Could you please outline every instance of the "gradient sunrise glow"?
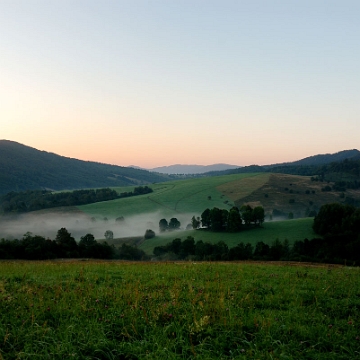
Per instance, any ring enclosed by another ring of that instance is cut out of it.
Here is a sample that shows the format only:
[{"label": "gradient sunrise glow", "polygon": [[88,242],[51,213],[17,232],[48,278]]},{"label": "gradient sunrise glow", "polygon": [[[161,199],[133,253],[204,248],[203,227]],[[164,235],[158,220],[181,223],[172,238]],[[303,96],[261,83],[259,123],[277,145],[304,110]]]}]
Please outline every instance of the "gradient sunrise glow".
[{"label": "gradient sunrise glow", "polygon": [[2,0],[0,4],[0,137],[64,156],[125,166],[135,165],[147,168],[178,163],[197,164],[227,163],[240,165],[263,164],[295,160],[319,153],[330,153],[359,147],[360,81],[360,3],[356,1],[256,1],[138,1]]}]

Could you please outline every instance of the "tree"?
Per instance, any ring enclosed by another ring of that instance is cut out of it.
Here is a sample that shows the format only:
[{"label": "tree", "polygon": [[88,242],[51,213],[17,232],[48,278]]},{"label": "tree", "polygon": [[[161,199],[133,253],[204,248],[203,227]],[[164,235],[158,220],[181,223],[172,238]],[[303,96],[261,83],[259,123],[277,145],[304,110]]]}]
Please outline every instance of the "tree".
[{"label": "tree", "polygon": [[89,257],[94,257],[94,254],[96,257],[96,251],[95,253],[94,248],[97,243],[93,235],[91,234],[86,234],[85,236],[81,237],[79,244],[80,255],[82,256]]},{"label": "tree", "polygon": [[213,245],[213,255],[212,253],[213,260],[228,260],[228,254],[229,250],[227,244],[223,241],[219,241],[219,242]]},{"label": "tree", "polygon": [[193,237],[189,236],[183,241],[182,240],[180,252],[182,258],[184,258],[190,255],[194,255],[195,253],[195,242]]},{"label": "tree", "polygon": [[113,238],[113,231],[109,230],[106,230],[104,236],[107,240],[112,240]]},{"label": "tree", "polygon": [[257,225],[261,226],[264,221],[265,217],[265,215],[264,208],[261,206],[256,206],[253,210],[253,215],[252,215],[255,225]]},{"label": "tree", "polygon": [[257,259],[268,259],[268,258],[270,254],[270,249],[269,245],[264,243],[264,242],[261,241],[257,243],[254,252],[254,258]]},{"label": "tree", "polygon": [[352,231],[351,226],[349,220],[355,212],[355,207],[348,205],[344,205],[336,203],[322,205],[320,209],[314,219],[313,228],[316,233],[321,235],[330,234],[339,234],[345,231]]},{"label": "tree", "polygon": [[66,228],[61,228],[57,233],[55,240],[56,244],[59,246],[61,255],[63,256],[70,257],[77,257],[78,255],[78,251],[77,253],[78,248],[77,244],[75,240],[67,230]]},{"label": "tree", "polygon": [[168,229],[171,230],[177,230],[179,229],[181,225],[180,220],[179,222],[177,218],[171,218],[169,223],[168,225]]},{"label": "tree", "polygon": [[93,235],[91,234],[86,234],[86,235],[81,237],[79,244],[79,246],[83,246],[83,247],[87,248],[96,244],[96,241]]},{"label": "tree", "polygon": [[173,252],[173,253],[178,255],[180,252],[181,247],[182,243],[181,239],[180,238],[176,238],[169,244],[168,245],[168,251]]},{"label": "tree", "polygon": [[194,215],[191,220],[191,225],[193,229],[197,229],[199,228],[201,223],[200,218],[201,217],[196,217],[196,219]]},{"label": "tree", "polygon": [[168,228],[168,223],[166,219],[161,219],[159,222],[159,228],[160,232],[163,232],[167,230]]},{"label": "tree", "polygon": [[223,212],[219,208],[215,207],[214,208],[210,210],[211,228],[212,231],[222,231],[223,229]]},{"label": "tree", "polygon": [[208,207],[206,210],[205,209],[201,215],[201,223],[203,227],[210,228],[211,224],[210,210]]},{"label": "tree", "polygon": [[252,257],[252,251],[253,253],[252,245],[249,243],[248,242],[245,246],[242,242],[236,246],[230,249],[229,252],[229,260],[244,260],[251,259]]},{"label": "tree", "polygon": [[241,213],[241,217],[244,221],[245,225],[250,225],[253,220],[253,214],[252,209],[250,205],[243,205],[240,209]]},{"label": "tree", "polygon": [[242,222],[239,210],[237,207],[233,207],[229,212],[227,222],[227,231],[230,232],[236,232],[240,230],[242,225]]},{"label": "tree", "polygon": [[154,237],[155,237],[155,232],[153,230],[149,229],[147,229],[144,236],[145,239],[150,239]]}]

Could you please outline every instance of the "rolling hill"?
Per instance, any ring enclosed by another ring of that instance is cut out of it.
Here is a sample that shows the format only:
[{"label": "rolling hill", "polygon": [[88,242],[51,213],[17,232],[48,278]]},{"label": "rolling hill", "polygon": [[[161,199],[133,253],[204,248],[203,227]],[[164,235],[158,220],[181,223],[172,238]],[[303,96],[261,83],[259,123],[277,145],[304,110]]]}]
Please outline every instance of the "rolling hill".
[{"label": "rolling hill", "polygon": [[0,140],[0,195],[12,191],[20,191],[32,189],[43,189],[56,190],[120,186],[146,184],[156,182],[162,182],[170,179],[168,176],[128,167],[124,167],[74,159],[35,149],[12,141],[4,140]]},{"label": "rolling hill", "polygon": [[[290,174],[295,175],[302,175],[309,176],[330,173],[334,172],[348,173],[350,172],[359,177],[360,151],[356,149],[351,150],[346,150],[331,154],[321,154],[312,156],[292,162],[272,164],[270,165],[252,165],[234,169],[229,169],[221,171],[211,171],[202,175],[206,176],[215,176],[244,173],[265,172]],[[334,181],[331,177],[325,180]],[[357,168],[354,173],[354,167]]]},{"label": "rolling hill", "polygon": [[165,166],[149,169],[149,171],[162,173],[169,174],[201,174],[212,171],[223,171],[223,170],[239,168],[241,166],[235,165],[223,164],[201,165],[194,165],[174,164],[176,165]]}]

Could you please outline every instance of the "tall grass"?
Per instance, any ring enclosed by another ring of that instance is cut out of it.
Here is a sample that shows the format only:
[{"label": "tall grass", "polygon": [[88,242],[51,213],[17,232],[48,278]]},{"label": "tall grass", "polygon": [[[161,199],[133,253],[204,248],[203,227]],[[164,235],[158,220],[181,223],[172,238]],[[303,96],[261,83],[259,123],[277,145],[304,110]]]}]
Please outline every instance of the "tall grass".
[{"label": "tall grass", "polygon": [[282,358],[327,359],[357,359],[360,355],[360,279],[359,268],[278,266],[240,263],[215,264],[209,263],[147,263],[95,262],[2,262],[0,270],[0,355],[5,359],[51,358],[102,359],[187,359],[191,358],[208,359],[278,359]]}]

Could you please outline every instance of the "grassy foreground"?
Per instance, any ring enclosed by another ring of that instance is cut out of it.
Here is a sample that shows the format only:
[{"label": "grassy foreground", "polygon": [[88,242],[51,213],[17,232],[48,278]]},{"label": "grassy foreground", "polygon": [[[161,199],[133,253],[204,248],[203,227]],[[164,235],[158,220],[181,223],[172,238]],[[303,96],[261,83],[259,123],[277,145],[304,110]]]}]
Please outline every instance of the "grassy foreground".
[{"label": "grassy foreground", "polygon": [[9,359],[49,358],[100,359],[250,359],[359,359],[360,353],[360,269],[340,267],[309,267],[238,263],[136,263],[113,262],[0,262],[0,358]]}]

